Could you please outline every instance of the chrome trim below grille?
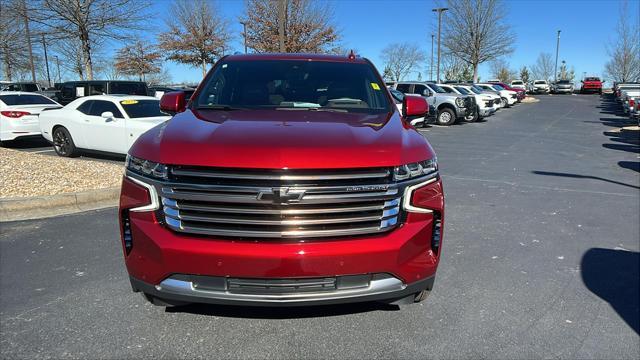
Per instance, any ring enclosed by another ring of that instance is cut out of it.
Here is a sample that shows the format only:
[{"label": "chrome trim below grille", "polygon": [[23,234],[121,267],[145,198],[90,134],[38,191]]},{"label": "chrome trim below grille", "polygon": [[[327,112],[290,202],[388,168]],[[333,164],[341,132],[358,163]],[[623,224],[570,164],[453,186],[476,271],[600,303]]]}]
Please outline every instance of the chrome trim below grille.
[{"label": "chrome trim below grille", "polygon": [[320,291],[302,291],[278,294],[266,291],[262,292],[258,291],[251,293],[232,292],[229,288],[229,279],[224,289],[203,289],[188,279],[168,278],[155,286],[155,290],[159,296],[173,295],[184,296],[192,298],[211,299],[222,301],[228,301],[254,303],[303,303],[313,301],[326,301],[352,298],[398,292],[404,290],[407,286],[400,279],[384,274],[375,274],[366,286],[328,289]]}]

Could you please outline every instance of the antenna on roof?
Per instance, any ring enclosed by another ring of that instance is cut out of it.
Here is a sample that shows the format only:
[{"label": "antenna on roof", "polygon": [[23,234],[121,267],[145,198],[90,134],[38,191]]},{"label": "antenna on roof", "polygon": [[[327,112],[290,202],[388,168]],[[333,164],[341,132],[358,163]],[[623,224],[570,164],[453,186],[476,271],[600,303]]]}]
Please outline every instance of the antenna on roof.
[{"label": "antenna on roof", "polygon": [[353,50],[354,49],[352,49],[349,54],[348,57],[349,60],[355,60],[356,56]]}]

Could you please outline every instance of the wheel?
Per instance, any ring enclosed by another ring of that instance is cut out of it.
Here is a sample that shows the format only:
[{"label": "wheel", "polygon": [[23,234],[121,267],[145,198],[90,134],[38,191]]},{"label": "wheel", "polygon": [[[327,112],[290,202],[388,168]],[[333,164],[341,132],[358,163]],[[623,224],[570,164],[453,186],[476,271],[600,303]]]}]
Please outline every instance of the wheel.
[{"label": "wheel", "polygon": [[501,100],[501,106],[504,108],[509,107],[508,100],[506,98],[502,97]]},{"label": "wheel", "polygon": [[427,299],[430,293],[430,291],[428,290],[423,290],[414,294],[414,303],[418,303],[423,301]]},{"label": "wheel", "polygon": [[456,118],[454,111],[448,108],[444,108],[440,110],[439,111],[437,117],[437,123],[440,125],[448,126],[453,124],[455,122]]},{"label": "wheel", "polygon": [[79,153],[76,147],[70,134],[66,128],[62,127],[59,127],[54,130],[53,135],[53,144],[55,152],[60,156],[65,157],[78,157]]}]

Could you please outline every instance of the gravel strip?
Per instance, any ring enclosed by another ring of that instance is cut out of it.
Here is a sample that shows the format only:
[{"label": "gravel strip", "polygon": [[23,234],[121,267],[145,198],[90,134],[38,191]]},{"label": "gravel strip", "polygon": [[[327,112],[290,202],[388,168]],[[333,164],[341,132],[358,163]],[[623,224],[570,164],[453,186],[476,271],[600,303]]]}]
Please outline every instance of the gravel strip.
[{"label": "gravel strip", "polygon": [[123,171],[123,165],[104,163],[90,160],[55,157],[0,148],[0,198],[28,197],[54,195],[64,193],[71,193],[105,188],[116,187],[120,185]]}]

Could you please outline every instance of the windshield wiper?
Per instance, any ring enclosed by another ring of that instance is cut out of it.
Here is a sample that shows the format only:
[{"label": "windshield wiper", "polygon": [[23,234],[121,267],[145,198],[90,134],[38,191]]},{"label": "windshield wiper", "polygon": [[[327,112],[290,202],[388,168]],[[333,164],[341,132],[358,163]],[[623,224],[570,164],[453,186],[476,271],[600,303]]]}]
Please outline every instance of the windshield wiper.
[{"label": "windshield wiper", "polygon": [[229,105],[215,104],[217,105],[200,105],[195,108],[198,110],[205,110],[203,109],[210,110],[221,110],[225,111],[240,110],[244,110],[244,108],[234,107],[233,107]]}]

